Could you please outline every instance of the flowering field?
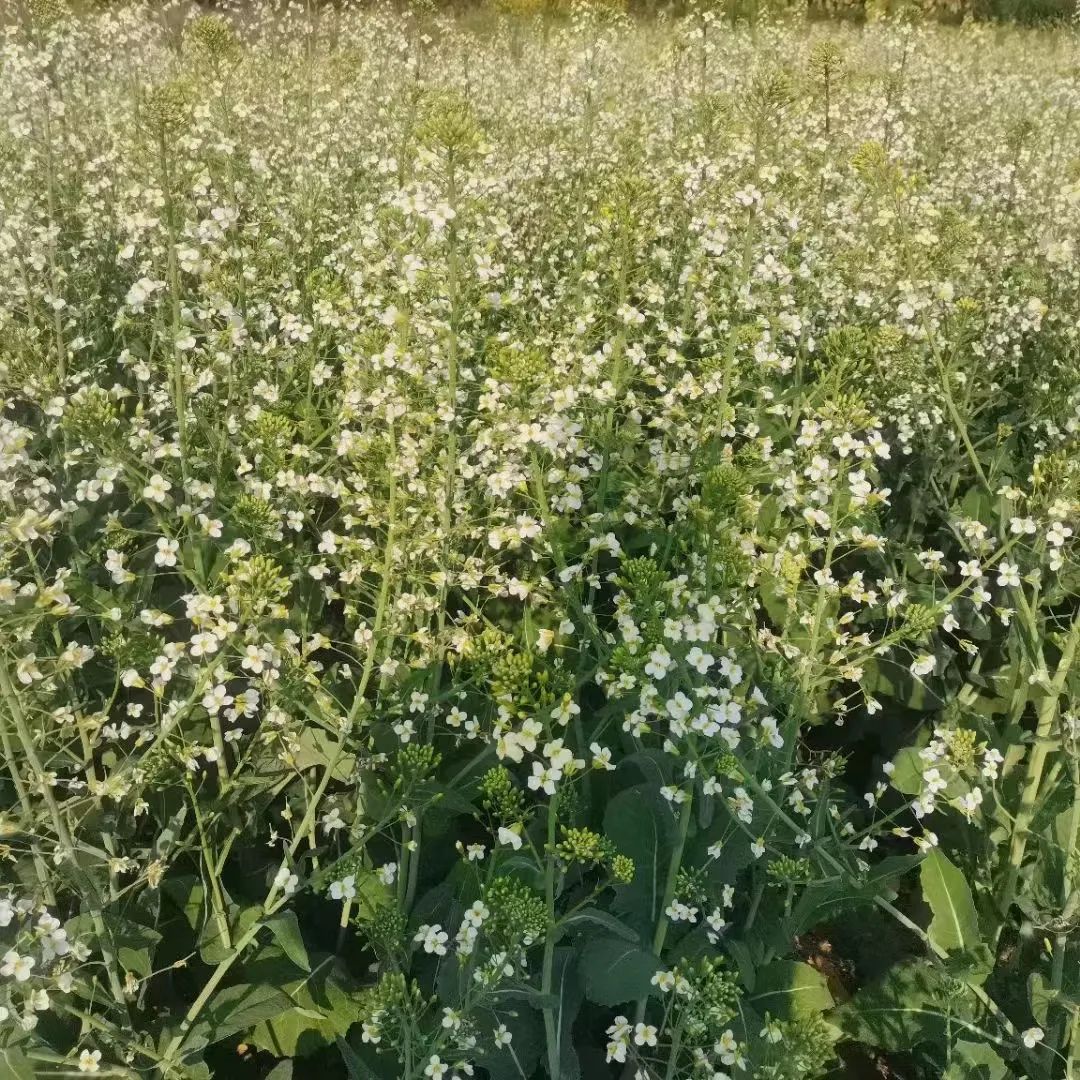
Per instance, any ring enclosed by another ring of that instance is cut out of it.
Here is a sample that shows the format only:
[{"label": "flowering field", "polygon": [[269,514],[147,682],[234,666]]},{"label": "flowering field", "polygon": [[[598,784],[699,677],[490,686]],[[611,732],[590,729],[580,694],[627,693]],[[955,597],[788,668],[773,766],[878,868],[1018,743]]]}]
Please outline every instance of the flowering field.
[{"label": "flowering field", "polygon": [[124,2],[72,14],[57,0],[35,0],[0,33],[0,1076],[272,1080],[636,1080],[1080,1077],[1080,144],[1080,38],[1059,33],[890,20],[859,27],[786,21],[736,27],[705,10],[642,24],[596,6],[557,18],[255,4],[234,17]]}]

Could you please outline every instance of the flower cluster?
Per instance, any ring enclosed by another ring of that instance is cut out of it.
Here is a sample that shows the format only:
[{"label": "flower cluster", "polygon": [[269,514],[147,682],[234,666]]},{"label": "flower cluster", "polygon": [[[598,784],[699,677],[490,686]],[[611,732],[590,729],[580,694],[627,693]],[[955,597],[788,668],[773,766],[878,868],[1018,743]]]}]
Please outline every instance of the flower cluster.
[{"label": "flower cluster", "polygon": [[[237,1042],[306,1070],[437,1078],[586,1075],[605,1059],[645,1076],[823,1076],[840,1038],[933,1076],[973,1067],[1042,1077],[1080,1054],[1075,1008],[1080,630],[1080,91],[1075,40],[888,16],[866,28],[806,22],[799,4],[749,30],[741,0],[634,22],[620,0],[501,0],[472,20],[428,4],[226,4],[210,15],[177,3],[31,1],[0,17],[0,1053],[10,1069],[179,1077],[235,1071]],[[912,936],[882,959],[834,921],[854,909],[882,942]],[[902,1040],[871,1022],[891,1009],[915,1019]]]}]

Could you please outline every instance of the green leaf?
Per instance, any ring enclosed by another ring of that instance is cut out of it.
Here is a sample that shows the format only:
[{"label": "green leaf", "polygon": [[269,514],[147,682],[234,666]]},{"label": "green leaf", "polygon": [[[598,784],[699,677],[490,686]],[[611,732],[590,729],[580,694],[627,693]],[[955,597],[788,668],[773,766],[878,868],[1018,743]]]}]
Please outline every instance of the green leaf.
[{"label": "green leaf", "polygon": [[600,1005],[613,1006],[646,997],[652,989],[651,978],[662,965],[652,952],[621,939],[602,937],[590,941],[581,953],[580,964],[586,995],[590,1001]]},{"label": "green leaf", "polygon": [[727,951],[737,965],[742,982],[749,992],[753,993],[756,987],[756,976],[757,966],[754,961],[754,957],[748,945],[734,937],[724,937],[724,944]]},{"label": "green leaf", "polygon": [[583,932],[591,934],[602,933],[619,937],[636,944],[640,940],[638,932],[606,911],[593,907],[588,907],[568,915],[557,924],[554,931],[556,941],[566,934]]},{"label": "green leaf", "polygon": [[1011,1075],[1007,1064],[993,1048],[985,1043],[977,1043],[966,1040],[959,1040],[952,1046],[952,1061],[942,1080],[1004,1080]]},{"label": "green leaf", "polygon": [[[153,956],[155,948],[161,940],[161,934],[153,928],[134,921],[114,912],[104,912],[101,917],[112,948],[122,968],[144,978],[149,977],[153,969]],[[79,914],[65,925],[71,940],[81,936],[97,937],[90,914]]]},{"label": "green leaf", "polygon": [[860,684],[868,695],[877,698],[890,698],[908,708],[917,711],[934,711],[942,707],[942,698],[931,688],[933,677],[917,678],[905,666],[887,658],[880,658],[866,662]]},{"label": "green leaf", "polygon": [[354,756],[348,753],[338,753],[339,737],[330,735],[327,731],[312,724],[306,724],[301,728],[294,756],[296,769],[301,771],[314,767],[325,769],[329,766],[331,761],[335,761],[331,777],[340,782],[348,781],[353,774],[355,761]]},{"label": "green leaf", "polygon": [[221,917],[215,914],[208,918],[200,933],[198,943],[200,958],[208,965],[215,966],[228,958],[231,954],[230,941],[236,941],[265,913],[261,903],[240,909],[235,904],[230,908],[229,918],[228,935],[221,925]]},{"label": "green leaf", "polygon": [[1057,994],[1052,987],[1047,985],[1045,978],[1041,973],[1033,972],[1028,979],[1028,995],[1029,1005],[1032,1015],[1038,1024],[1044,1028],[1048,1026],[1047,1014],[1050,1006],[1056,999]]},{"label": "green leaf", "polygon": [[[360,1006],[357,988],[345,969],[327,955],[316,955],[315,975],[277,982],[287,997],[286,1007],[255,1025],[248,1036],[249,1042],[278,1056],[303,1057],[316,1053],[345,1034],[360,1017]],[[258,970],[264,979],[272,969],[272,952],[268,957],[266,966],[259,965]]]},{"label": "green leaf", "polygon": [[303,971],[308,972],[311,968],[306,948],[303,941],[295,913],[290,910],[281,910],[266,921],[266,926],[287,957]]},{"label": "green leaf", "polygon": [[205,890],[200,880],[193,875],[167,875],[161,885],[161,889],[174,903],[193,930],[198,928],[201,919],[205,896]]},{"label": "green leaf", "polygon": [[974,953],[981,944],[977,913],[969,886],[963,874],[948,858],[935,848],[926,857],[920,867],[920,876],[924,898],[934,915],[928,931],[930,939],[941,948],[947,951],[957,950]]},{"label": "green leaf", "polygon": [[264,1080],[293,1080],[293,1062],[290,1058],[279,1062],[265,1077]]},{"label": "green leaf", "polygon": [[793,938],[824,921],[834,919],[845,911],[863,905],[872,904],[877,896],[894,896],[901,879],[921,864],[922,856],[917,854],[888,856],[874,864],[864,876],[857,880],[832,880],[811,884],[804,889],[789,917],[776,921],[773,930],[762,935],[775,951],[787,950]]},{"label": "green leaf", "polygon": [[616,887],[613,908],[644,935],[655,925],[659,916],[672,839],[673,821],[671,812],[653,785],[639,785],[620,792],[608,803],[604,817],[604,832],[615,844],[619,851],[635,860],[635,875],[629,884]]},{"label": "green leaf", "polygon": [[574,949],[568,948],[555,949],[553,971],[552,990],[559,1003],[555,1011],[555,1024],[558,1040],[559,1080],[580,1080],[581,1071],[572,1031],[573,1025],[579,1012],[583,998],[578,960]]},{"label": "green leaf", "polygon": [[0,1048],[0,1074],[7,1080],[35,1080],[36,1074],[34,1066],[18,1046],[11,1046],[4,1048]]},{"label": "green leaf", "polygon": [[756,1010],[783,1019],[791,1019],[823,1012],[832,1007],[834,1003],[824,975],[806,963],[792,960],[779,960],[768,965],[757,973],[753,995],[751,1003]]},{"label": "green leaf", "polygon": [[[544,1044],[544,1032],[542,1016],[535,1009],[523,1006],[510,1009],[480,1009],[477,1014],[480,1024],[489,1032],[493,1031],[501,1024],[505,1025],[512,1037],[510,1048],[490,1049],[475,1057],[475,1063],[487,1070],[490,1080],[527,1080],[534,1075]],[[559,1000],[552,995],[554,1005],[558,1008]]]},{"label": "green leaf", "polygon": [[369,1067],[343,1037],[337,1036],[336,1042],[350,1080],[380,1080],[379,1074]]},{"label": "green leaf", "polygon": [[900,750],[892,762],[893,770],[889,777],[889,781],[896,790],[906,795],[914,796],[921,792],[923,785],[922,774],[926,771],[918,747],[909,746]]},{"label": "green leaf", "polygon": [[354,878],[356,916],[361,919],[370,919],[378,909],[393,902],[394,892],[373,869],[351,865],[356,863],[358,854],[363,852],[362,846],[351,849],[339,859],[325,867],[312,877],[310,884],[317,891],[322,891],[331,883],[344,876],[344,868],[348,867]]},{"label": "green leaf", "polygon": [[908,1051],[925,1042],[941,1047],[945,1039],[945,1017],[939,1003],[949,1000],[953,1018],[964,1019],[968,1016],[965,999],[952,997],[947,993],[952,980],[940,968],[918,961],[909,961],[892,966],[880,981],[860,990],[853,999],[833,1013],[834,1020],[844,1033],[858,1041],[887,1050]]},{"label": "green leaf", "polygon": [[217,1042],[237,1033],[246,1031],[263,1021],[279,1015],[293,1007],[293,1002],[284,990],[276,986],[265,984],[239,984],[220,990],[212,999],[199,1026],[207,1042]]}]

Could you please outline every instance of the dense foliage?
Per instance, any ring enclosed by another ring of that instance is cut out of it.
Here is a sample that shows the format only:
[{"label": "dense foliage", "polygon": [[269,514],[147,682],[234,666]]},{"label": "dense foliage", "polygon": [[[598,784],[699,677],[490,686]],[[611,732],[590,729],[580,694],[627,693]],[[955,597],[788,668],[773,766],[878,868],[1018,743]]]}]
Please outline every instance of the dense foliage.
[{"label": "dense foliage", "polygon": [[0,37],[0,1052],[4,1076],[466,1078],[1072,1077],[1080,1074],[1080,447],[1080,39],[890,19],[864,28],[782,21],[734,29],[708,10],[639,25],[609,6],[579,6],[567,20],[259,5],[238,19],[138,4],[73,15],[57,0],[39,0]]}]

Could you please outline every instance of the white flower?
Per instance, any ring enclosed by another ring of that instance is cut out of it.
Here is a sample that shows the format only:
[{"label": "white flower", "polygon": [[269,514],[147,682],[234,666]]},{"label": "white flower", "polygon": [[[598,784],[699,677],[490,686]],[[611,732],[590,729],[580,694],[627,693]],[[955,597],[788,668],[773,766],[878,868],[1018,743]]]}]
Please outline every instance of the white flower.
[{"label": "white flower", "polygon": [[212,715],[216,715],[220,710],[233,702],[233,698],[227,694],[226,687],[222,684],[218,684],[205,694],[201,702],[204,708]]},{"label": "white flower", "polygon": [[657,1044],[658,1029],[654,1026],[639,1022],[635,1025],[634,1032],[634,1041],[636,1045],[655,1047]]},{"label": "white flower", "polygon": [[442,1062],[438,1055],[432,1055],[427,1065],[424,1070],[424,1075],[435,1080],[441,1080],[449,1072],[450,1066]]},{"label": "white flower", "polygon": [[1065,543],[1067,539],[1073,535],[1073,530],[1059,521],[1054,521],[1046,532],[1046,542],[1054,547],[1060,547]]},{"label": "white flower", "polygon": [[286,895],[292,894],[296,889],[299,881],[298,876],[290,871],[288,867],[282,866],[278,871],[273,882],[274,888],[280,890]]},{"label": "white flower", "polygon": [[419,927],[414,937],[414,942],[422,944],[425,953],[445,956],[447,952],[446,944],[449,936],[439,924],[430,925],[426,924]]},{"label": "white flower", "polygon": [[686,658],[688,663],[702,675],[706,674],[715,661],[711,654],[703,652],[698,646],[694,646],[689,651]]},{"label": "white flower", "polygon": [[1021,1035],[1023,1044],[1027,1049],[1032,1049],[1044,1039],[1044,1031],[1039,1027],[1032,1027],[1023,1031]]},{"label": "white flower", "polygon": [[644,668],[645,675],[658,680],[664,678],[672,663],[672,659],[663,646],[659,646],[649,653],[649,658]]},{"label": "white flower", "polygon": [[592,762],[592,767],[599,770],[608,771],[612,771],[616,768],[612,763],[612,753],[611,749],[607,747],[603,747],[594,741],[590,746],[590,751],[593,755]]},{"label": "white flower", "polygon": [[351,874],[346,876],[342,880],[332,882],[329,889],[329,894],[332,899],[339,900],[351,900],[356,897],[355,876]]},{"label": "white flower", "polygon": [[625,1062],[628,1049],[633,1029],[627,1018],[622,1015],[618,1015],[606,1032],[610,1039],[607,1045],[607,1061]]},{"label": "white flower", "polygon": [[20,955],[16,950],[9,950],[4,954],[0,968],[0,975],[13,978],[18,982],[24,982],[28,980],[35,965],[33,957]]},{"label": "white flower", "polygon": [[83,1073],[95,1073],[99,1071],[99,1064],[102,1056],[101,1051],[84,1049],[80,1053],[78,1061],[79,1071]]},{"label": "white flower", "polygon": [[510,847],[514,850],[520,850],[522,846],[522,839],[520,835],[520,825],[516,825],[510,828],[499,826],[497,837],[499,843]]},{"label": "white flower", "polygon": [[556,791],[556,784],[562,776],[561,770],[553,767],[546,767],[537,761],[533,761],[531,766],[532,773],[527,780],[528,787],[533,790],[541,790],[550,795],[554,795]]},{"label": "white flower", "polygon": [[997,567],[998,573],[997,584],[1002,587],[1018,587],[1020,584],[1020,578],[1017,563],[1002,562]]},{"label": "white flower", "polygon": [[190,651],[192,656],[196,657],[216,653],[220,645],[217,637],[213,634],[208,632],[203,631],[197,633],[192,637],[190,645]]},{"label": "white flower", "polygon": [[167,493],[172,489],[172,485],[159,474],[155,473],[150,479],[149,483],[142,489],[142,496],[149,501],[161,504],[165,502],[167,497]]},{"label": "white flower", "polygon": [[930,654],[922,654],[914,660],[910,666],[910,670],[913,675],[920,677],[932,673],[935,667],[936,661],[934,656]]}]

